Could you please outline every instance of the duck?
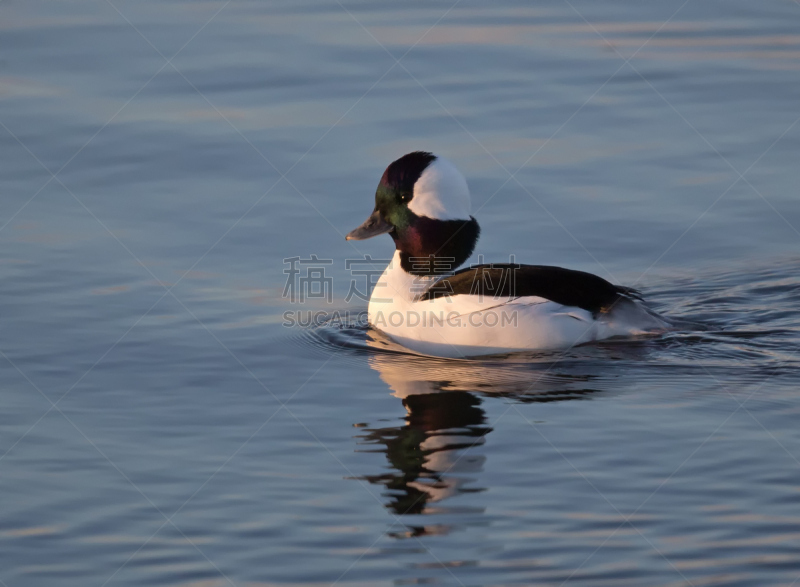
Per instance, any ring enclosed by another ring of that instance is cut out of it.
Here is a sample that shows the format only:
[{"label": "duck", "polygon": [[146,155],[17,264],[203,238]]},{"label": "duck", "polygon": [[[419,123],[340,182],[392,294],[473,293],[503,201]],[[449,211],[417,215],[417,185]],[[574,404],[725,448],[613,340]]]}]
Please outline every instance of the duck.
[{"label": "duck", "polygon": [[459,270],[472,256],[482,230],[471,212],[471,198],[466,178],[451,161],[426,151],[415,151],[398,158],[385,169],[375,193],[375,206],[367,220],[346,235],[346,239],[357,241],[387,234],[394,240],[395,252],[370,294],[367,316],[369,324],[412,353],[438,357],[461,358],[521,352],[562,350],[607,339],[661,333],[671,328],[670,321],[647,306],[639,290],[614,284],[592,273],[552,266],[517,264],[512,255],[506,263],[474,263]]}]

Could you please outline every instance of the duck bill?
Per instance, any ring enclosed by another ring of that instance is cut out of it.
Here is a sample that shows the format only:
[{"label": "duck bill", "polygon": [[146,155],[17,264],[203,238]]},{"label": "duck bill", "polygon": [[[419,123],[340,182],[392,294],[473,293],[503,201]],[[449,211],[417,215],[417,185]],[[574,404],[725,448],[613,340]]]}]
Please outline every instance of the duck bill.
[{"label": "duck bill", "polygon": [[367,219],[364,223],[346,235],[346,240],[365,240],[391,231],[394,228],[382,218],[380,212],[376,209]]}]

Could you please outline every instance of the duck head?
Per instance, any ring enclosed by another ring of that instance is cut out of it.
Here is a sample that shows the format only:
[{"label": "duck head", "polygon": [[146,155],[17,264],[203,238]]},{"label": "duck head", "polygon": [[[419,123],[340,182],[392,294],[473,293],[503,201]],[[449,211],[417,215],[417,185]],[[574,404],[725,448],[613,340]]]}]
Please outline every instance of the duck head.
[{"label": "duck head", "polygon": [[470,197],[466,179],[451,162],[427,152],[417,151],[405,155],[390,164],[384,172],[376,191],[374,211],[365,222],[346,236],[346,240],[362,240],[387,233],[392,237],[400,254],[401,266],[406,272],[417,275],[431,275],[445,273],[454,269],[466,261],[472,253],[479,237],[480,229],[477,222],[470,214]]}]

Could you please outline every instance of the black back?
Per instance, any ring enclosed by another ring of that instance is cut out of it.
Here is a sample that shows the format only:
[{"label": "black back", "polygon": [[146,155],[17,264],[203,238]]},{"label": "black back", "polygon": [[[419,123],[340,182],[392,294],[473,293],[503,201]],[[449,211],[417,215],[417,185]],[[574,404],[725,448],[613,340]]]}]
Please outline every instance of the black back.
[{"label": "black back", "polygon": [[429,300],[444,296],[469,295],[480,295],[490,298],[512,298],[528,296],[538,296],[566,306],[575,306],[594,313],[607,311],[616,304],[633,299],[641,299],[640,293],[634,289],[615,285],[593,274],[551,266],[522,265],[514,264],[476,265],[458,272],[437,282],[420,296],[419,300]]}]

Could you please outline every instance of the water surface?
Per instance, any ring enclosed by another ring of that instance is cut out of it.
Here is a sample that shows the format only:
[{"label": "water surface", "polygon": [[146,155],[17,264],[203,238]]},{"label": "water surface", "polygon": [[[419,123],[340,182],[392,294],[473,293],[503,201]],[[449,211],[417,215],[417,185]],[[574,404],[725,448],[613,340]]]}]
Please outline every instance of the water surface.
[{"label": "water surface", "polygon": [[[652,585],[794,585],[800,577],[800,449],[798,383],[800,206],[796,160],[800,134],[800,5],[787,1],[565,2],[331,2],[7,0],[0,5],[0,185],[0,378],[4,408],[0,421],[0,580],[3,585]],[[454,160],[468,176],[485,259],[569,266],[641,288],[656,309],[676,318],[703,322],[708,329],[544,353],[452,362],[406,355],[354,321],[367,303],[347,296],[352,276],[345,260],[391,255],[389,238],[349,244],[342,236],[366,218],[380,173],[390,161],[412,149],[428,149]],[[284,298],[286,257],[330,259],[331,301],[314,298],[299,306]],[[355,319],[308,328],[283,328],[284,311],[345,310]]]}]

